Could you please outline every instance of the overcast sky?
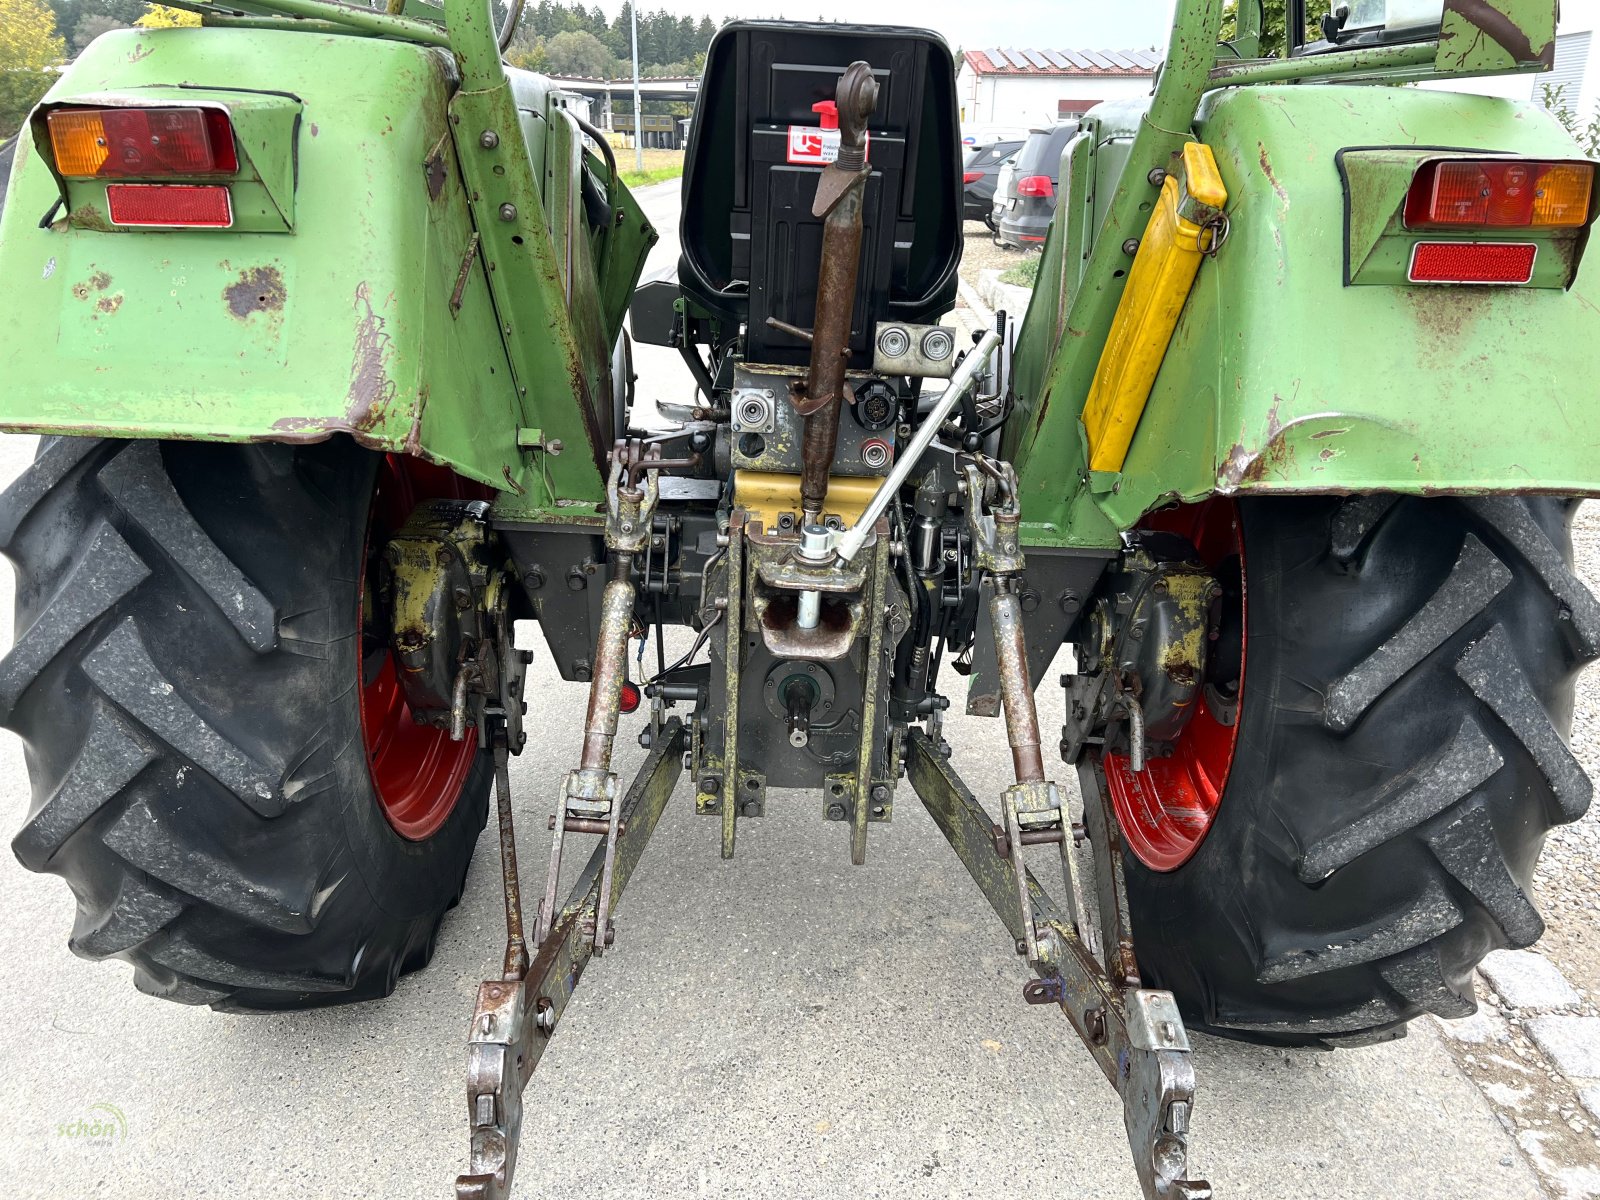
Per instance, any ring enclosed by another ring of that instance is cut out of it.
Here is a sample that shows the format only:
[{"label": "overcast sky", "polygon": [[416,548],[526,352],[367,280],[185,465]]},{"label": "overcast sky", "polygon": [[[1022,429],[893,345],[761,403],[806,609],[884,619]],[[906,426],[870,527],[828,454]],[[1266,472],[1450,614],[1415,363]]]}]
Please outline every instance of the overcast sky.
[{"label": "overcast sky", "polygon": [[[1166,46],[1173,0],[797,0],[677,0],[671,7],[678,11],[707,12],[717,21],[729,17],[758,18],[823,19],[930,27],[942,34],[954,49],[1015,48],[1063,48],[1118,49]],[[642,0],[642,7],[651,8],[650,0]]]}]

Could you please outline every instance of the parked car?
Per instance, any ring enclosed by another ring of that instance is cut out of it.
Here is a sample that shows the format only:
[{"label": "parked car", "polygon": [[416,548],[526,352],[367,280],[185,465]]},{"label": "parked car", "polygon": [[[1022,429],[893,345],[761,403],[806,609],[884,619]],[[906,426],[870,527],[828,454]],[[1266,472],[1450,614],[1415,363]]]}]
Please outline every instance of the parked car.
[{"label": "parked car", "polygon": [[998,223],[1015,202],[1015,189],[1017,153],[1013,154],[1002,162],[997,173],[994,198],[990,214],[985,223],[990,230],[995,244],[1001,244],[998,233]]},{"label": "parked car", "polygon": [[998,141],[972,146],[965,153],[963,167],[964,199],[964,219],[984,221],[992,230],[994,226],[992,214],[997,176],[1001,164],[1015,153],[1023,144],[1022,139]]},{"label": "parked car", "polygon": [[998,213],[997,234],[1001,244],[1024,248],[1036,248],[1044,243],[1055,208],[1062,152],[1079,128],[1077,122],[1067,122],[1048,128],[1034,130],[1017,153],[1013,196],[1004,210]]}]

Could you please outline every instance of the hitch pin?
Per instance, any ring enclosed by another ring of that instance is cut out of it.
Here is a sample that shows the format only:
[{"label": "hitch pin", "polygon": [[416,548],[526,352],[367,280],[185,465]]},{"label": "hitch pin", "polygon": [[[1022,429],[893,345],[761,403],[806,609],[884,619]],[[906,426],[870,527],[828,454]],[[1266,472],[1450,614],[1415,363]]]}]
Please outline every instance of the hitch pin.
[{"label": "hitch pin", "polygon": [[857,520],[836,542],[835,550],[841,562],[849,562],[859,553],[876,522],[896,495],[938,433],[941,425],[976,378],[1001,340],[1000,333],[989,329],[953,373],[945,390],[934,404]]}]

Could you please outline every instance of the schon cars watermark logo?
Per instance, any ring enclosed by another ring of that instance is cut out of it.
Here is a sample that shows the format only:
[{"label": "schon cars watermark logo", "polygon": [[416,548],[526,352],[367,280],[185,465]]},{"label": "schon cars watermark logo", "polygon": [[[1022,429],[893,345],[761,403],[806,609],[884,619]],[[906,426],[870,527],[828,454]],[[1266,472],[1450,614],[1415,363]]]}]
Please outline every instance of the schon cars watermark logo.
[{"label": "schon cars watermark logo", "polygon": [[97,1102],[57,1124],[57,1135],[75,1143],[108,1146],[123,1143],[128,1137],[128,1124],[125,1114],[115,1105],[104,1102]]}]

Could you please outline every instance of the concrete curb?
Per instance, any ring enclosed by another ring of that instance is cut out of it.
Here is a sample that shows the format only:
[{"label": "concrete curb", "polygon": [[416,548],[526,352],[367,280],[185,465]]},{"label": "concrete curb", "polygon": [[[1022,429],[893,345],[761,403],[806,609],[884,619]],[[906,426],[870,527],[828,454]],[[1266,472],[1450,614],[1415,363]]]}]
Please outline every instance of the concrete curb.
[{"label": "concrete curb", "polygon": [[1532,950],[1493,951],[1480,966],[1479,1011],[1460,1020],[1436,1021],[1462,1071],[1472,1079],[1537,1173],[1553,1186],[1555,1194],[1570,1197],[1600,1196],[1600,1172],[1578,1164],[1595,1162],[1600,1141],[1600,1014],[1552,962]]},{"label": "concrete curb", "polygon": [[1024,287],[1002,283],[1000,279],[1002,272],[995,269],[987,269],[979,272],[978,293],[989,309],[996,311],[1004,310],[1016,322],[1020,323],[1032,298],[1032,290]]}]

